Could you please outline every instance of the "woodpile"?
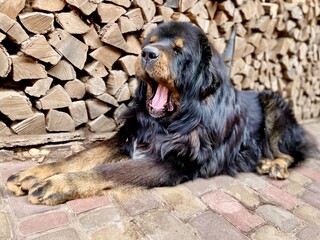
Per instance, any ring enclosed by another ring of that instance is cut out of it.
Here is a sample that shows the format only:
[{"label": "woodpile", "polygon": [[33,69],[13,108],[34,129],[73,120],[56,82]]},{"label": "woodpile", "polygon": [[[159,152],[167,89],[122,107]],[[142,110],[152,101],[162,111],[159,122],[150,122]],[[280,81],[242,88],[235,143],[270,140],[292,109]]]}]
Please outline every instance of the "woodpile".
[{"label": "woodpile", "polygon": [[[234,41],[234,49],[231,56],[225,56],[227,61],[232,63],[230,74],[232,82],[237,89],[270,90],[277,91],[289,102],[299,120],[320,117],[320,9],[318,0],[291,0],[287,1],[251,0],[222,1],[200,0],[34,0],[2,0],[0,4],[0,136],[49,134],[63,132],[74,136],[76,131],[84,127],[95,133],[115,131],[121,122],[118,118],[130,103],[138,83],[134,75],[134,63],[141,49],[140,45],[146,35],[161,22],[172,21],[190,21],[203,29],[219,52],[223,53],[230,42]],[[236,34],[232,39],[233,28]]]}]

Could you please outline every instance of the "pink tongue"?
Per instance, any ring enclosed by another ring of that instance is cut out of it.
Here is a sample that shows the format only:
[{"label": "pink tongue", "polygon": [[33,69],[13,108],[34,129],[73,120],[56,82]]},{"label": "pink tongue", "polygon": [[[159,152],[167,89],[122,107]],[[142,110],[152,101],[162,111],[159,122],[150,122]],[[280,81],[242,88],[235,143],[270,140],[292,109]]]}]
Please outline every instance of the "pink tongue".
[{"label": "pink tongue", "polygon": [[152,100],[151,104],[152,108],[156,109],[157,110],[161,110],[167,102],[168,96],[168,89],[165,87],[159,84],[156,91],[155,95]]}]

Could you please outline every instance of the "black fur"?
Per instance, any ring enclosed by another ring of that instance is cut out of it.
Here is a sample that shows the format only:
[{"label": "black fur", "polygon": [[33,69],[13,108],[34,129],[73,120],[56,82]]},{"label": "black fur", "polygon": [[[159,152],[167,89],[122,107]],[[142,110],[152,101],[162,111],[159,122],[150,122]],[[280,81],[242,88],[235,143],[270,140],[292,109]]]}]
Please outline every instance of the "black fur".
[{"label": "black fur", "polygon": [[[178,37],[184,39],[184,48],[170,59],[170,68],[175,78],[175,86],[180,95],[180,107],[174,115],[161,118],[154,118],[149,115],[146,105],[147,82],[141,81],[131,108],[124,114],[125,122],[118,135],[124,152],[132,156],[137,149],[146,158],[154,160],[168,169],[168,176],[161,182],[150,182],[146,184],[151,187],[161,185],[174,185],[184,181],[201,177],[205,178],[221,174],[234,175],[239,172],[253,171],[261,158],[273,158],[268,141],[270,134],[279,134],[280,138],[279,145],[281,152],[292,156],[296,162],[304,160],[310,151],[311,146],[307,140],[305,132],[295,119],[293,114],[286,102],[276,94],[266,91],[260,93],[251,91],[245,92],[236,90],[231,86],[223,60],[214,48],[209,43],[204,33],[199,29],[188,23],[165,23],[148,36],[143,46],[148,45],[151,36],[156,35],[168,49],[172,47],[168,43]],[[275,123],[269,133],[268,128],[267,114]]]}]

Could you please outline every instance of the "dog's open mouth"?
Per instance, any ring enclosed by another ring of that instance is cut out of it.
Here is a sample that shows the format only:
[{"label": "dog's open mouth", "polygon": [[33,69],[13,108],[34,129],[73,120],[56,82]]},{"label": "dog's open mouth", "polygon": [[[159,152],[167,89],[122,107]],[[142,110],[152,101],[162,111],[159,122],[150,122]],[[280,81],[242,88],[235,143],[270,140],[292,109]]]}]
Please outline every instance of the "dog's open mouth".
[{"label": "dog's open mouth", "polygon": [[155,83],[152,88],[153,90],[153,95],[148,99],[147,104],[148,110],[150,115],[155,118],[160,118],[166,116],[172,112],[173,112],[175,108],[174,106],[174,102],[171,94],[168,88],[160,84]]}]

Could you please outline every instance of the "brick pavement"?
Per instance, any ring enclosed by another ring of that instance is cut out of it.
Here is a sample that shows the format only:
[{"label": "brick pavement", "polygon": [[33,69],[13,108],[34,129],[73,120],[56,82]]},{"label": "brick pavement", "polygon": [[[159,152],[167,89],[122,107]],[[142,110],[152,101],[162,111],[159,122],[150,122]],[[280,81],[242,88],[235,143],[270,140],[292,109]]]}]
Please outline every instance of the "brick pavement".
[{"label": "brick pavement", "polygon": [[[139,191],[129,192],[125,194],[114,192],[105,196],[69,201],[68,203],[52,207],[29,204],[26,197],[16,197],[7,192],[4,185],[6,179],[11,173],[38,164],[28,158],[24,161],[12,160],[0,163],[0,239],[37,239],[42,240],[85,239],[163,239],[167,240],[185,239],[225,239],[254,239],[258,240],[273,239],[298,239],[313,240],[320,239],[320,160],[310,159],[290,171],[290,177],[283,181],[277,181],[252,173],[242,173],[233,178],[228,176],[220,176],[206,180],[200,179],[175,187],[158,188],[145,191]],[[46,146],[54,153],[46,158],[46,162],[72,153],[71,149],[82,149],[78,146],[67,145],[58,147],[52,146]],[[313,123],[305,124],[305,128],[313,133],[320,145],[320,120]],[[16,153],[6,152],[4,154],[15,158]],[[26,156],[23,152],[20,156]]]}]

